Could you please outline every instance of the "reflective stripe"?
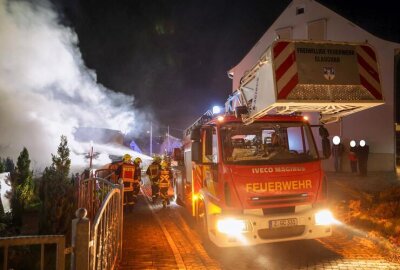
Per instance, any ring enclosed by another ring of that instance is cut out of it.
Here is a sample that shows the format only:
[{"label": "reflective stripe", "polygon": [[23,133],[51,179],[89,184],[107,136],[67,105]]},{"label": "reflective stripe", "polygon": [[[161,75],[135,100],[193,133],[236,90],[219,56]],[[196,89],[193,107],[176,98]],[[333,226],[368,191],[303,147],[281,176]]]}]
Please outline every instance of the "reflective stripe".
[{"label": "reflective stripe", "polygon": [[289,42],[283,41],[278,41],[274,46],[273,50],[273,54],[275,65],[276,86],[277,86],[278,99],[285,99],[288,95],[298,83],[298,72],[296,62],[296,57],[294,44]]}]

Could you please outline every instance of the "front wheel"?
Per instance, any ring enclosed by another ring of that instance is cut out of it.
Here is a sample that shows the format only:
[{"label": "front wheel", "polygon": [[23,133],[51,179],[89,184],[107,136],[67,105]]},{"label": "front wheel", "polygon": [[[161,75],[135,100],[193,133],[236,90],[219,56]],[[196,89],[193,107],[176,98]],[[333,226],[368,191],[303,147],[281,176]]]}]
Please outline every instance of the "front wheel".
[{"label": "front wheel", "polygon": [[208,242],[209,241],[208,228],[207,217],[205,205],[203,201],[199,201],[198,203],[196,219],[200,234],[204,241]]},{"label": "front wheel", "polygon": [[184,206],[184,204],[180,198],[179,199],[178,192],[178,186],[175,182],[174,189],[174,195],[173,200],[174,198],[175,203],[181,206]]}]

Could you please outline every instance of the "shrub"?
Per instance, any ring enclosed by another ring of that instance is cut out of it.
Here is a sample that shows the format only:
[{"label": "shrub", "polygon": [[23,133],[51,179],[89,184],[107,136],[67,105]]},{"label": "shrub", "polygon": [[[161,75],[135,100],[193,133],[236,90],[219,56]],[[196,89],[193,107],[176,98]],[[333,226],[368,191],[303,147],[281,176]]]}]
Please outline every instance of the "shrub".
[{"label": "shrub", "polygon": [[41,201],[41,209],[39,225],[39,231],[43,234],[68,234],[71,226],[71,222],[75,206],[74,188],[68,176],[70,168],[69,150],[67,144],[67,139],[65,136],[61,136],[61,141],[57,151],[57,155],[52,155],[52,165],[44,170],[40,184],[39,196]]},{"label": "shrub", "polygon": [[7,193],[7,197],[10,201],[10,205],[12,216],[13,224],[17,227],[22,227],[22,216],[25,210],[26,206],[30,204],[34,197],[34,190],[32,176],[33,178],[33,173],[30,168],[30,163],[29,154],[28,150],[24,147],[19,156],[17,162],[17,166],[14,170],[10,172],[9,180],[11,185],[11,191]]}]

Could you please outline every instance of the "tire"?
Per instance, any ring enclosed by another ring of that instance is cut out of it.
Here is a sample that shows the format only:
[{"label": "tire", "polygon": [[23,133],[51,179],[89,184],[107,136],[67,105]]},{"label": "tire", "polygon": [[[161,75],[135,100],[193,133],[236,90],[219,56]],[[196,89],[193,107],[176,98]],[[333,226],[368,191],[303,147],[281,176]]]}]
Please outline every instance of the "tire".
[{"label": "tire", "polygon": [[185,206],[184,205],[183,201],[179,198],[177,190],[177,185],[175,182],[174,189],[174,199],[175,203],[181,206]]},{"label": "tire", "polygon": [[199,201],[197,207],[197,211],[196,218],[197,224],[200,234],[202,238],[205,242],[209,242],[210,241],[208,233],[208,229],[207,216],[205,206],[203,201]]}]

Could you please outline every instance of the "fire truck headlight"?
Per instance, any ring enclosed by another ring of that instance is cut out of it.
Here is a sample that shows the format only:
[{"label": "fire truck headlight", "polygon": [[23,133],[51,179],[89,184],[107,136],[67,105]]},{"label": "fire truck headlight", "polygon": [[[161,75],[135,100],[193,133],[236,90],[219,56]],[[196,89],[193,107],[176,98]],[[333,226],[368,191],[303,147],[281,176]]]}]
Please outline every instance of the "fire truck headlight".
[{"label": "fire truck headlight", "polygon": [[247,222],[243,220],[234,219],[230,218],[230,219],[217,220],[217,228],[219,232],[230,235],[239,235],[239,234],[247,232],[248,230]]},{"label": "fire truck headlight", "polygon": [[315,221],[316,225],[330,225],[336,222],[335,221],[335,220],[331,211],[327,210],[321,210],[315,214]]}]

